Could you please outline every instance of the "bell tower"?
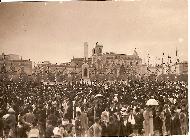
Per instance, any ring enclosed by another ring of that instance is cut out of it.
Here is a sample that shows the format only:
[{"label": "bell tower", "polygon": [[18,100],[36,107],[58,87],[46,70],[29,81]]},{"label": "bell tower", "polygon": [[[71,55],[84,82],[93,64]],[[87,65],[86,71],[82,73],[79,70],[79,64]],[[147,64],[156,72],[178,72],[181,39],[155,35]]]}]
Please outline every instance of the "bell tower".
[{"label": "bell tower", "polygon": [[97,41],[95,46],[96,47],[92,49],[92,63],[96,63],[98,59],[100,60],[102,55],[103,45],[100,45]]},{"label": "bell tower", "polygon": [[93,47],[92,54],[94,55],[98,55],[96,56],[102,55],[103,46],[98,44],[98,42],[96,42],[96,45],[94,49]]}]

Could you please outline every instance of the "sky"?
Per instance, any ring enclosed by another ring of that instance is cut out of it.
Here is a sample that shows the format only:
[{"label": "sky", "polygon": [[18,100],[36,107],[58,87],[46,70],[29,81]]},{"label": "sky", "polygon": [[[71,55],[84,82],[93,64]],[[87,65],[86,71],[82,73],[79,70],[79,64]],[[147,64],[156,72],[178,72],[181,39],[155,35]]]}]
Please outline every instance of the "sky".
[{"label": "sky", "polygon": [[138,1],[124,2],[61,2],[63,3],[55,2],[32,2],[28,3],[24,2],[4,3],[0,3],[0,53],[11,54],[18,54],[24,59],[30,59],[35,62],[48,61],[55,63],[61,63],[69,61],[74,57],[83,57],[84,46],[84,42],[88,42],[89,48],[89,56],[91,56],[92,48],[95,47],[95,43],[98,42],[103,45],[103,52],[112,52],[126,54],[132,54],[135,48],[142,59],[144,64],[147,60],[147,54],[150,54],[150,64],[160,63],[158,59],[162,57],[163,51],[165,54],[165,62],[167,55],[170,55],[174,63],[176,48],[181,61],[188,60],[188,33],[187,29],[188,25],[188,14],[187,0],[136,0]]}]

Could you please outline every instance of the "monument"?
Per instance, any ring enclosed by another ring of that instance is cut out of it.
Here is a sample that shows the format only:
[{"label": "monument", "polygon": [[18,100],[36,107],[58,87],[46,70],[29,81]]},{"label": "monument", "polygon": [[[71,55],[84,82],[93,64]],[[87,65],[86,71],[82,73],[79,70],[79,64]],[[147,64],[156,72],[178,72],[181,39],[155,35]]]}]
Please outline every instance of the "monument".
[{"label": "monument", "polygon": [[85,82],[90,82],[89,76],[89,72],[88,57],[88,44],[86,41],[84,44],[84,64],[82,66],[82,80]]}]

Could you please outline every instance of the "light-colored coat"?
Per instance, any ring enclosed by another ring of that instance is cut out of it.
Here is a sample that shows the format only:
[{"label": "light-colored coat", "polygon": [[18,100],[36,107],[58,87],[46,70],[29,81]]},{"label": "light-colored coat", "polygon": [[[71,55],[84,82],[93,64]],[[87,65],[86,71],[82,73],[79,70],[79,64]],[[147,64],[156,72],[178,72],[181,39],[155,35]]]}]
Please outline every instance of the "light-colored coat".
[{"label": "light-colored coat", "polygon": [[82,128],[83,129],[86,131],[88,128],[88,120],[87,113],[82,112],[79,119],[80,119]]},{"label": "light-colored coat", "polygon": [[188,126],[187,127],[188,124],[187,117],[185,113],[181,112],[180,115],[180,119],[181,129],[182,135],[186,135],[187,134]]},{"label": "light-colored coat", "polygon": [[145,110],[143,114],[144,120],[144,126],[145,136],[149,136],[154,134],[153,129],[153,118],[152,111],[146,110]]}]

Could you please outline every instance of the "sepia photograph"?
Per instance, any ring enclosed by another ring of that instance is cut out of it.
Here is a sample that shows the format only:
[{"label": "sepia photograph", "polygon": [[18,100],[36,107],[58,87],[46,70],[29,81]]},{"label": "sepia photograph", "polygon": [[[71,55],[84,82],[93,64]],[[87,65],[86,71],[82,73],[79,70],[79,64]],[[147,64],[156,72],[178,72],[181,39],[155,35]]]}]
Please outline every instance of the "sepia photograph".
[{"label": "sepia photograph", "polygon": [[0,138],[54,138],[77,137],[127,137],[150,136],[162,136],[189,135],[188,68],[188,0],[137,0],[115,1],[74,1],[18,2],[0,2]]}]

